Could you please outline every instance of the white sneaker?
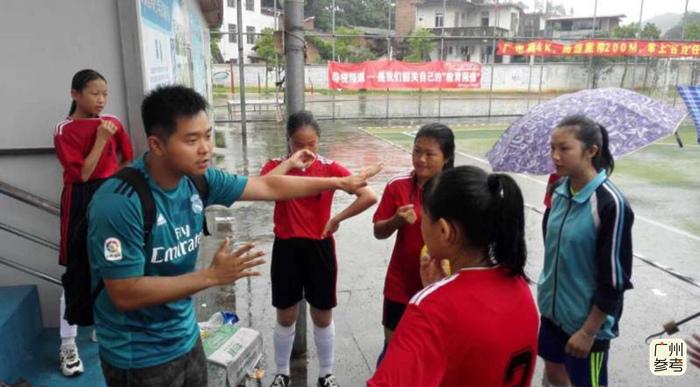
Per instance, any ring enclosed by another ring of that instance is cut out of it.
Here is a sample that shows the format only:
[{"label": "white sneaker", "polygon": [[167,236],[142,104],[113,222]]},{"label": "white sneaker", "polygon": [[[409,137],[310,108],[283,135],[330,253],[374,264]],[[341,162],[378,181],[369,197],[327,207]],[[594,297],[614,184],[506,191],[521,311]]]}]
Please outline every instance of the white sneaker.
[{"label": "white sneaker", "polygon": [[78,375],[84,373],[84,368],[81,360],[78,353],[77,347],[75,344],[69,345],[61,346],[60,351],[60,365],[61,371],[63,375],[69,377]]}]

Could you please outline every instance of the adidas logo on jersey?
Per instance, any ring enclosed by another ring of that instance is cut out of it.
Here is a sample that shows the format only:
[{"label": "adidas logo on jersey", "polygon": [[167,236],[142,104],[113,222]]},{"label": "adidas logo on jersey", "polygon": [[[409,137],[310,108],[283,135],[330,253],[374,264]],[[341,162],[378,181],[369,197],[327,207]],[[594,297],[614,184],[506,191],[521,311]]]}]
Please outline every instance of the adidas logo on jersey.
[{"label": "adidas logo on jersey", "polygon": [[166,224],[167,222],[163,215],[159,213],[157,219],[157,226],[160,226]]}]

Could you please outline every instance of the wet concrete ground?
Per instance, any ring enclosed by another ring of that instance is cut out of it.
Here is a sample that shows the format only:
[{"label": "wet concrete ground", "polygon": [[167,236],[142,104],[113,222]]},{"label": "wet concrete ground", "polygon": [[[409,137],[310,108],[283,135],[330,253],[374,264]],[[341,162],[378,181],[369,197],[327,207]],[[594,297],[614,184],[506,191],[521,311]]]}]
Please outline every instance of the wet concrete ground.
[{"label": "wet concrete ground", "polygon": [[[342,386],[362,386],[374,370],[375,359],[382,347],[381,308],[383,282],[394,239],[380,241],[373,239],[371,221],[374,207],[364,213],[343,223],[336,235],[339,268],[338,291],[338,306],[335,310],[336,332],[336,374]],[[660,378],[651,375],[648,362],[648,346],[643,343],[645,337],[660,330],[662,323],[670,319],[678,320],[700,310],[700,290],[640,261],[635,259],[633,277],[634,289],[626,294],[624,314],[621,323],[621,336],[612,343],[609,371],[611,386],[700,386],[700,369],[689,369],[684,376]],[[379,195],[390,176],[410,169],[410,155],[406,150],[356,129],[360,126],[378,126],[377,122],[366,123],[358,122],[322,122],[321,153],[342,163],[352,170],[377,162],[384,162],[386,168],[372,181],[372,186]],[[196,298],[201,321],[218,309],[235,309],[244,325],[260,330],[264,338],[266,378],[263,385],[268,385],[274,372],[272,337],[275,315],[271,302],[268,264],[263,267],[263,277],[241,281],[233,286],[204,292]],[[247,146],[243,147],[240,129],[233,126],[217,126],[225,142],[218,165],[234,173],[257,175],[265,160],[285,154],[284,133],[282,128],[269,123],[248,126]],[[679,259],[695,262],[700,242],[665,231],[647,222],[637,221],[634,228],[635,251],[650,257],[667,256],[683,256]],[[233,234],[236,241],[254,241],[264,252],[271,252],[273,203],[236,203],[231,213],[235,219]],[[528,272],[535,281],[542,266],[541,214],[527,210]],[[308,340],[308,356],[293,362],[293,380],[295,386],[314,385],[318,371],[309,319]],[[527,203],[539,208],[544,190],[541,180],[529,177],[517,176]],[[211,237],[202,248],[200,265],[208,265],[218,240]],[[337,192],[334,207],[335,212],[350,203],[352,196]],[[457,164],[472,164],[485,168],[484,164],[463,153],[457,157]],[[687,337],[688,332],[700,332],[700,322],[690,322],[677,337]],[[540,385],[542,365],[539,361],[533,385]]]}]

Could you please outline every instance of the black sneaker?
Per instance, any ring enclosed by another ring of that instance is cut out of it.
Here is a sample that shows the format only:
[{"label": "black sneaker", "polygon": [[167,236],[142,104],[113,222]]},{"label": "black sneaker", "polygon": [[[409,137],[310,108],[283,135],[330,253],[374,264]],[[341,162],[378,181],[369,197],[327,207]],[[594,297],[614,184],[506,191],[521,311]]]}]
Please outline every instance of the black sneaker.
[{"label": "black sneaker", "polygon": [[291,384],[290,376],[289,376],[282,374],[276,374],[270,386],[271,387],[289,387]]},{"label": "black sneaker", "polygon": [[335,378],[336,377],[332,374],[328,374],[322,378],[318,378],[317,386],[320,387],[339,387],[339,385]]}]

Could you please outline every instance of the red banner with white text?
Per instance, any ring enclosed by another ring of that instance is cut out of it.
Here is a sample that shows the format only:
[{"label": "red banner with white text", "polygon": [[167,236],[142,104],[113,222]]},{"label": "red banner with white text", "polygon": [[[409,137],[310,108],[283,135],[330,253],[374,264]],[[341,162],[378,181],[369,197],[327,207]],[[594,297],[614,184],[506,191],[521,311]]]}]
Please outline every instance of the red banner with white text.
[{"label": "red banner with white text", "polygon": [[344,63],[328,61],[328,76],[329,88],[340,89],[434,89],[480,88],[481,84],[481,75],[482,67],[480,63],[472,62],[451,62],[441,61],[414,63],[395,61],[380,60],[357,63]]},{"label": "red banner with white text", "polygon": [[599,56],[612,57],[627,56],[650,57],[700,57],[700,42],[696,41],[688,42],[664,41],[632,40],[612,40],[591,39],[562,43],[549,40],[515,41],[502,40],[498,41],[497,55],[553,56]]}]

